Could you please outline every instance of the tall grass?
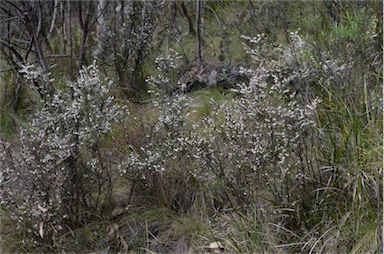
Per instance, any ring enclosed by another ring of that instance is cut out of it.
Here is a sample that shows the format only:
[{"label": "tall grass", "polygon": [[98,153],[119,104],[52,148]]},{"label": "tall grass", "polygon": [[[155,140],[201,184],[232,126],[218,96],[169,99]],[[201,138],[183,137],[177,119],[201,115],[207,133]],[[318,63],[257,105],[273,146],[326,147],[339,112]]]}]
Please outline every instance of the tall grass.
[{"label": "tall grass", "polygon": [[[359,253],[370,252],[378,252],[382,247],[380,237],[380,229],[382,209],[382,155],[382,109],[375,97],[370,99],[366,89],[362,92],[360,105],[356,105],[353,100],[324,88],[327,100],[319,115],[319,122],[320,134],[326,142],[321,151],[321,155],[318,159],[327,164],[332,171],[332,175],[327,182],[322,191],[327,194],[327,198],[333,207],[333,212],[328,213],[328,220],[334,222],[338,226],[323,237],[330,240],[337,236],[344,249],[340,251],[355,251]],[[368,107],[367,103],[368,99],[374,102]]]},{"label": "tall grass", "polygon": [[[329,34],[323,33],[310,37],[302,35],[299,30],[288,34],[291,44],[276,45],[264,35],[253,38],[245,37],[249,57],[254,59],[252,67],[247,71],[253,75],[250,84],[240,84],[239,89],[225,92],[215,89],[163,97],[177,82],[177,66],[173,66],[173,57],[157,58],[172,66],[172,73],[167,73],[169,65],[157,70],[163,74],[150,79],[154,94],[153,102],[142,105],[130,105],[131,114],[119,113],[119,121],[108,122],[103,133],[94,123],[112,114],[104,113],[97,117],[95,112],[108,106],[116,110],[112,98],[95,106],[92,112],[84,104],[84,135],[91,140],[80,144],[77,152],[79,172],[88,174],[82,199],[91,203],[69,219],[63,218],[70,209],[64,210],[61,199],[54,204],[38,200],[22,206],[24,195],[1,192],[6,204],[1,204],[1,244],[5,252],[36,252],[47,251],[78,252],[101,251],[105,253],[125,252],[188,253],[222,252],[208,244],[218,242],[224,245],[224,253],[378,253],[382,251],[383,149],[383,104],[378,87],[382,80],[381,58],[375,50],[374,21],[365,10],[355,14],[351,13],[345,21],[329,27]],[[0,151],[2,165],[6,165],[16,177],[21,167],[29,176],[30,189],[45,190],[55,198],[62,198],[51,191],[60,189],[63,184],[50,185],[52,174],[42,171],[30,172],[29,157],[22,161],[20,147],[4,142]],[[79,129],[77,115],[70,121],[63,121],[63,128],[58,128],[66,111],[76,105],[69,97],[59,102],[62,107],[48,107],[54,127],[49,135],[56,137],[58,129],[72,137],[76,131],[68,131],[68,123]],[[41,149],[47,146],[53,154],[61,152],[49,139],[24,144],[31,152],[40,151],[35,157],[37,168],[48,168],[42,160],[48,153]],[[58,156],[50,160],[54,172],[62,172],[61,163],[68,172],[72,166]],[[34,123],[37,130],[51,124],[40,111]],[[100,98],[95,89],[89,89],[88,106],[98,101],[93,98]],[[0,125],[9,130],[9,118],[1,118]],[[12,190],[10,183],[2,179],[1,184]],[[61,190],[64,199],[75,198]],[[84,78],[85,84],[89,80],[99,83],[97,78]],[[368,31],[362,40],[357,34],[363,31]],[[64,183],[69,179],[59,173],[61,179]],[[45,176],[46,181],[32,181]],[[56,214],[55,220],[49,217],[51,212]],[[31,141],[38,136],[31,132]],[[314,39],[323,40],[316,46]],[[367,48],[367,52],[361,52],[360,48]],[[15,223],[15,211],[19,222]],[[22,221],[30,217],[28,224]]]}]

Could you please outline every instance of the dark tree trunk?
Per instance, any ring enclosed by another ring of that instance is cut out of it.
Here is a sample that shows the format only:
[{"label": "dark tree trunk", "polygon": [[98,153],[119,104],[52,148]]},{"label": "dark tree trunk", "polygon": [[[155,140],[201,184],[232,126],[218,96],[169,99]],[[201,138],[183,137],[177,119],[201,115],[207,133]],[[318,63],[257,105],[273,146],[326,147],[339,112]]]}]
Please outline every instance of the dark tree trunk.
[{"label": "dark tree trunk", "polygon": [[199,67],[203,62],[202,51],[201,26],[201,1],[199,0],[197,0],[196,13],[196,21],[197,39],[197,46],[196,51],[197,49],[197,60]]}]

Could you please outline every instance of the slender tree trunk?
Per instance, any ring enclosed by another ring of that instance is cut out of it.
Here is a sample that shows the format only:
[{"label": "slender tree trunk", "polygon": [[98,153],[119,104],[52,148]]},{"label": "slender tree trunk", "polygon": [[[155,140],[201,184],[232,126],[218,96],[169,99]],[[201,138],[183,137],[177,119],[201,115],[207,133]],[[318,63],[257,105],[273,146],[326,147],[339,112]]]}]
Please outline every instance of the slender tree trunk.
[{"label": "slender tree trunk", "polygon": [[193,22],[191,16],[190,16],[187,8],[184,2],[182,2],[181,5],[183,12],[184,16],[187,18],[189,30],[189,34],[195,35],[196,33],[193,26]]},{"label": "slender tree trunk", "polygon": [[[86,206],[86,201],[81,204],[81,200],[83,191],[82,180],[82,176],[79,171],[78,165],[79,149],[79,139],[78,135],[73,135],[72,141],[74,145],[71,151],[71,155],[66,159],[66,163],[69,168],[69,173],[67,177],[65,185],[63,186],[64,196],[68,197],[63,204],[65,208],[74,216],[70,219],[75,222],[79,222],[80,220],[82,207]],[[73,71],[73,52],[72,29],[72,25],[71,0],[68,0],[67,5],[68,19],[68,30],[69,50],[70,72],[70,81],[73,81],[75,78]],[[74,92],[71,87],[71,96],[74,100]],[[76,133],[79,129],[79,124],[76,124]]]},{"label": "slender tree trunk", "polygon": [[67,2],[63,1],[61,2],[60,3],[60,9],[62,17],[62,29],[61,29],[63,41],[63,50],[64,54],[67,54],[67,48],[66,43],[68,39],[67,36],[67,30],[66,17],[65,13],[66,3]]},{"label": "slender tree trunk", "polygon": [[104,14],[106,8],[106,4],[105,0],[99,0],[98,3],[98,17],[97,21],[99,28],[103,27],[105,25],[105,21]]},{"label": "slender tree trunk", "polygon": [[[67,4],[68,10],[68,31],[69,49],[69,53],[70,71],[70,81],[73,81],[73,53],[72,36],[72,32],[71,23],[72,19],[71,10],[71,4],[70,0],[68,0],[68,6]],[[73,90],[72,93],[72,98],[73,96]]]},{"label": "slender tree trunk", "polygon": [[58,7],[59,7],[58,4],[58,0],[55,0],[54,5],[54,11],[50,27],[48,37],[47,35],[48,39],[53,31],[56,19]]},{"label": "slender tree trunk", "polygon": [[104,12],[106,8],[106,4],[105,0],[98,0],[98,4],[97,8],[98,10],[97,29],[97,34],[98,46],[100,50],[102,47],[102,41],[103,35],[105,28],[105,23]]},{"label": "slender tree trunk", "polygon": [[120,23],[121,27],[123,25],[125,21],[124,16],[124,0],[121,0],[120,5],[121,7],[120,12],[121,20],[120,18]]},{"label": "slender tree trunk", "polygon": [[202,45],[201,38],[201,0],[197,0],[196,11],[196,21],[197,39],[197,45],[196,49],[197,53],[197,60],[199,67],[202,63],[203,61],[202,52],[202,48],[201,50]]},{"label": "slender tree trunk", "polygon": [[30,23],[32,30],[32,35],[33,33],[35,47],[39,60],[39,61],[44,73],[48,71],[45,59],[43,49],[42,51],[41,46],[38,39],[41,31],[42,15],[40,5],[37,9],[38,14],[37,17],[37,28],[34,27],[34,23],[32,19]]},{"label": "slender tree trunk", "polygon": [[91,5],[94,3],[91,1],[89,1],[87,7],[84,21],[82,20],[81,3],[80,1],[79,4],[79,18],[80,24],[82,31],[82,37],[80,49],[79,58],[79,68],[81,69],[84,64],[86,64],[85,61],[85,47],[87,40],[90,28],[91,9]]}]

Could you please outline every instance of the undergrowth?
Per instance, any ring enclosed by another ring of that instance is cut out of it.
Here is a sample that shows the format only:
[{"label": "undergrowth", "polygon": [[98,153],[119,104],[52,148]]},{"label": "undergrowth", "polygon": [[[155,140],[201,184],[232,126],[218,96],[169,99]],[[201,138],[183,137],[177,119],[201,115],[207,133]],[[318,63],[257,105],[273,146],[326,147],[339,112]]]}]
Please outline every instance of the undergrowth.
[{"label": "undergrowth", "polygon": [[[56,87],[54,95],[47,90],[39,91],[41,104],[25,126],[19,126],[20,132],[18,136],[9,130],[1,133],[0,163],[3,170],[0,175],[1,219],[1,244],[4,252],[172,252],[179,253],[212,251],[216,252],[327,253],[379,253],[382,249],[382,178],[383,102],[378,84],[382,82],[382,55],[377,50],[378,39],[375,19],[363,11],[349,15],[344,22],[331,27],[328,34],[314,37],[299,30],[287,33],[288,44],[278,44],[265,34],[241,37],[253,65],[240,71],[250,76],[249,83],[237,84],[237,89],[228,90],[208,89],[187,93],[177,87],[178,54],[174,51],[154,61],[158,68],[156,74],[146,79],[152,98],[142,105],[118,101],[111,95],[112,83],[101,78],[96,63],[82,70],[77,81]],[[43,88],[55,82],[34,66],[26,65],[23,70],[28,80],[41,83]],[[0,125],[7,130],[12,118],[2,113]],[[324,38],[320,45],[315,41]]]}]

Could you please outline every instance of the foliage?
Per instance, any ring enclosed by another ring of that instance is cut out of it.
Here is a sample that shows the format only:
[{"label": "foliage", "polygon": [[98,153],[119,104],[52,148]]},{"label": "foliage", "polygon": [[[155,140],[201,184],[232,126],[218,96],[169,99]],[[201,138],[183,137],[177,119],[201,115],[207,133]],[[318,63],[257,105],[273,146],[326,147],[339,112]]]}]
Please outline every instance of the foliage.
[{"label": "foliage", "polygon": [[[80,4],[72,9],[82,24],[71,24],[78,36],[74,36],[73,53],[82,48],[84,52],[78,54],[84,63],[93,49],[103,64],[98,68],[95,63],[81,71],[77,80],[63,85],[56,81],[57,73],[48,74],[49,65],[44,65],[44,54],[37,55],[39,65],[27,65],[28,54],[17,65],[16,71],[22,87],[35,97],[29,99],[33,104],[27,112],[34,112],[23,122],[6,110],[1,115],[1,140],[0,211],[2,219],[1,240],[5,252],[78,252],[93,251],[114,252],[265,252],[296,253],[335,252],[370,253],[382,251],[382,133],[383,103],[380,86],[382,82],[382,39],[380,7],[373,2],[316,1],[299,8],[302,2],[202,2],[202,45],[205,63],[187,65],[196,41],[191,15],[198,15],[193,2],[111,2],[107,4],[101,0],[97,16],[92,2]],[[189,92],[183,86],[183,71],[194,76],[233,68],[224,64],[235,65],[248,80],[229,89],[210,88]],[[59,22],[59,29],[50,31],[56,39],[59,31],[66,35],[64,41],[56,40],[55,50],[66,52],[71,33]],[[129,97],[143,93],[149,99],[140,103],[123,102],[127,107],[119,105],[111,94],[124,98],[121,87]],[[19,42],[10,36],[11,45],[2,43],[3,57],[11,61],[12,48]],[[100,77],[99,68],[108,76],[116,72],[118,87]],[[31,52],[48,51],[49,46],[36,40]],[[17,14],[23,5],[8,3],[9,15]],[[9,136],[10,122],[18,124],[21,134]],[[32,5],[32,10],[40,10],[43,17],[52,17],[43,7]],[[70,2],[60,2],[60,7],[71,7]],[[24,24],[37,25],[40,18]],[[244,52],[240,52],[239,41],[244,45]],[[220,248],[211,248],[211,242]],[[82,18],[85,5],[87,14]],[[158,46],[159,52],[150,51]],[[29,39],[27,30],[23,38]]]},{"label": "foliage", "polygon": [[164,56],[157,57],[155,60],[156,68],[159,74],[155,76],[151,76],[146,79],[146,83],[148,84],[148,93],[158,97],[171,94],[177,87],[178,84],[177,79],[177,70],[179,66],[180,59],[181,57],[177,51],[170,49],[168,55]]},{"label": "foliage", "polygon": [[116,24],[113,32],[110,28],[105,28],[104,35],[112,41],[110,45],[107,40],[101,40],[103,44],[100,54],[113,54],[112,58],[115,65],[115,68],[119,83],[122,87],[125,94],[129,97],[134,97],[139,98],[145,94],[145,84],[143,74],[143,67],[144,61],[150,51],[150,45],[154,32],[157,19],[156,11],[162,6],[158,1],[132,1],[122,11],[122,18],[117,21],[120,29],[116,29]]},{"label": "foliage", "polygon": [[[90,216],[83,213],[101,212],[109,202],[108,193],[111,163],[106,157],[111,155],[102,149],[103,136],[112,130],[112,125],[121,121],[125,116],[124,109],[114,103],[114,98],[108,95],[111,83],[100,79],[96,63],[82,70],[77,81],[69,84],[67,90],[57,90],[52,100],[43,100],[42,108],[32,117],[30,128],[20,130],[20,144],[13,144],[2,142],[1,162],[4,169],[2,177],[3,205],[12,212],[11,217],[17,221],[18,227],[28,227],[33,236],[28,240],[42,244],[49,244],[53,245],[46,250],[58,247],[59,232],[67,226],[71,227],[72,223],[78,223]],[[28,79],[35,79],[40,77],[40,72],[29,65],[24,71]]]},{"label": "foliage", "polygon": [[[300,152],[305,149],[303,140],[309,130],[315,126],[314,115],[318,101],[314,100],[310,105],[304,105],[294,97],[295,93],[290,90],[289,84],[293,77],[287,77],[282,73],[278,72],[281,67],[281,62],[273,60],[257,63],[255,69],[243,70],[252,73],[253,77],[250,84],[241,84],[236,92],[237,96],[227,103],[219,104],[211,99],[212,111],[199,124],[190,122],[186,115],[191,99],[186,94],[177,94],[172,97],[160,97],[154,101],[154,106],[159,107],[160,115],[151,132],[150,140],[147,144],[132,151],[128,159],[119,166],[121,174],[126,176],[152,196],[157,197],[156,202],[185,212],[191,209],[200,200],[194,199],[201,188],[190,184],[190,180],[206,185],[217,183],[222,197],[209,191],[205,195],[214,196],[213,209],[224,209],[231,208],[242,213],[248,211],[250,204],[259,200],[258,193],[264,189],[271,195],[263,200],[259,209],[272,204],[278,207],[289,207],[294,210],[300,204],[302,189],[308,176],[303,170],[304,165]],[[182,188],[180,195],[193,198],[189,204],[178,202],[178,195],[174,196],[171,190],[176,187],[173,182],[176,177],[184,177],[185,184],[193,189]],[[269,49],[261,48],[251,52],[256,58]],[[179,166],[183,168],[185,174],[177,174]],[[283,62],[286,67],[291,63]],[[251,42],[258,42],[251,38]]]}]

